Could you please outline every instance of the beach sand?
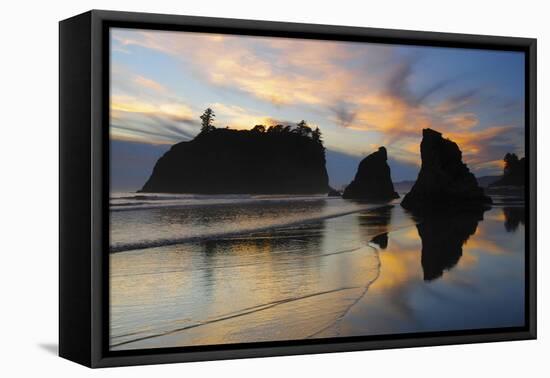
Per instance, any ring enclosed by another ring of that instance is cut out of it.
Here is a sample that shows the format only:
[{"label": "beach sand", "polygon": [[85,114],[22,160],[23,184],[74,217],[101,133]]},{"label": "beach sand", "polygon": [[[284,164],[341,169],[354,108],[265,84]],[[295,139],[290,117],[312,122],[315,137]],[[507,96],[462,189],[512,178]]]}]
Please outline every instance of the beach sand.
[{"label": "beach sand", "polygon": [[[520,326],[524,323],[524,227],[520,220],[510,218],[510,207],[497,206],[486,212],[482,221],[457,218],[458,228],[466,221],[468,232],[474,231],[463,244],[451,240],[434,259],[428,247],[434,242],[420,236],[418,222],[424,222],[414,218],[397,205],[379,207],[260,231],[134,250],[110,254],[111,349],[116,350],[308,339],[343,336],[354,336]],[[522,209],[521,205],[514,203],[514,209]]]}]

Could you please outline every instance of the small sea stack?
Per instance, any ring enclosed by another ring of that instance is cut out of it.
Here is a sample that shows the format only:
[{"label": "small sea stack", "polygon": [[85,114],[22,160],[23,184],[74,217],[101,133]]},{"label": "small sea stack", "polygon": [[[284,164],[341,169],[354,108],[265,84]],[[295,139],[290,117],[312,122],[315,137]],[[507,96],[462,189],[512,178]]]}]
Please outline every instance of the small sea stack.
[{"label": "small sea stack", "polygon": [[415,211],[424,211],[431,208],[444,207],[482,206],[492,203],[490,197],[486,196],[483,189],[479,186],[475,177],[470,171],[466,164],[462,163],[462,153],[457,144],[449,139],[443,138],[441,133],[431,129],[424,129],[422,142],[420,147],[422,163],[418,178],[410,191],[405,196],[401,204],[406,209]]},{"label": "small sea stack", "polygon": [[526,164],[525,157],[520,159],[519,159],[517,155],[513,153],[507,153],[503,159],[504,163],[504,167],[503,174],[500,178],[496,180],[489,185],[491,187],[503,187],[501,186],[520,187],[525,186],[526,168]]},{"label": "small sea stack", "polygon": [[377,151],[364,158],[360,163],[354,179],[346,188],[343,193],[343,198],[350,199],[385,201],[400,198],[395,190],[391,179],[390,168],[387,162],[387,152],[385,147],[380,147]]}]

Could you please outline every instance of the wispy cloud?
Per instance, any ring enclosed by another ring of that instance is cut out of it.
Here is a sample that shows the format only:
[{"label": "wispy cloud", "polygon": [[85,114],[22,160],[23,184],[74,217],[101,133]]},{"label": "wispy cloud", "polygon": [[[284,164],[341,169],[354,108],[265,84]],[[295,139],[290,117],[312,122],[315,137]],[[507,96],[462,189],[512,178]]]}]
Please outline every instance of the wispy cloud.
[{"label": "wispy cloud", "polygon": [[199,127],[198,117],[199,113],[181,97],[171,91],[164,85],[146,76],[134,73],[126,67],[113,64],[110,102],[111,132],[112,137],[116,139],[132,140],[153,139],[154,143],[162,143],[171,144],[183,140],[191,139],[198,133]]},{"label": "wispy cloud", "polygon": [[[487,79],[491,73],[464,74],[458,62],[431,72],[424,67],[434,67],[434,60],[445,56],[452,49],[440,50],[425,48],[404,48],[399,46],[276,38],[269,38],[192,33],[126,30],[118,29],[113,34],[113,49],[124,50],[123,55],[142,54],[160,54],[177,63],[182,71],[194,84],[185,91],[172,89],[168,82],[155,80],[142,72],[134,72],[121,65],[114,64],[112,114],[117,125],[164,136],[167,142],[191,137],[198,132],[198,117],[206,105],[214,108],[218,127],[249,128],[257,124],[287,123],[279,120],[310,119],[322,128],[327,146],[333,149],[359,155],[378,145],[386,145],[391,155],[402,162],[418,164],[421,129],[429,127],[438,130],[461,145],[466,160],[476,169],[487,171],[497,169],[505,151],[522,151],[523,124],[518,122],[523,111],[521,97],[513,93],[503,93],[498,101],[487,101],[490,91],[495,99],[495,88],[501,84]],[[502,83],[510,78],[502,76]],[[470,53],[465,59],[474,59]]]},{"label": "wispy cloud", "polygon": [[155,81],[139,75],[135,75],[134,82],[139,85],[146,88],[151,89],[157,92],[161,93],[165,93],[168,91],[166,87]]},{"label": "wispy cloud", "polygon": [[272,126],[280,123],[289,124],[288,122],[275,119],[267,115],[263,115],[256,111],[247,109],[234,105],[228,105],[221,103],[215,103],[210,106],[216,111],[216,120],[215,122],[220,128],[225,126],[236,129],[249,129],[256,125]]}]

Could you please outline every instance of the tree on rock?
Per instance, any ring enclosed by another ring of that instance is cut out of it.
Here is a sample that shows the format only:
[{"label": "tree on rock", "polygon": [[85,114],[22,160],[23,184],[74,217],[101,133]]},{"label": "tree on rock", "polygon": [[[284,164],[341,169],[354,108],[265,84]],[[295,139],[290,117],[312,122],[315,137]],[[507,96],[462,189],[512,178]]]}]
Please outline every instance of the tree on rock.
[{"label": "tree on rock", "polygon": [[264,133],[266,130],[265,126],[263,125],[257,125],[253,127],[252,131],[255,132],[260,133]]},{"label": "tree on rock", "polygon": [[504,163],[503,176],[495,182],[491,183],[490,187],[509,186],[525,186],[525,176],[526,166],[525,157],[520,159],[518,157],[515,153],[507,153],[504,158]]},{"label": "tree on rock", "polygon": [[317,142],[322,142],[322,134],[319,128],[317,126],[312,132],[312,139]]},{"label": "tree on rock", "polygon": [[267,131],[267,132],[272,133],[280,133],[284,131],[284,126],[280,124],[276,124],[278,125],[270,126]]},{"label": "tree on rock", "polygon": [[214,112],[211,108],[207,108],[204,112],[200,117],[201,121],[201,133],[206,133],[211,131],[215,129],[213,125],[215,114]]},{"label": "tree on rock", "polygon": [[504,171],[504,175],[508,174],[516,167],[519,162],[519,160],[518,156],[514,153],[507,153],[503,159],[505,164]]},{"label": "tree on rock", "polygon": [[307,124],[305,120],[301,120],[297,125],[296,129],[294,129],[294,132],[302,136],[309,136],[312,134],[312,130]]}]

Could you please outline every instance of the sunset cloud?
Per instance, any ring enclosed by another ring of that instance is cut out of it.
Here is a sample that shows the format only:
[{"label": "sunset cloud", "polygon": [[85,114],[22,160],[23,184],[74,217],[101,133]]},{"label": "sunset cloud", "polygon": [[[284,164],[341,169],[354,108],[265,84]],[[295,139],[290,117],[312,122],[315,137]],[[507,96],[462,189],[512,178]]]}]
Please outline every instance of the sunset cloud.
[{"label": "sunset cloud", "polygon": [[139,85],[153,90],[157,92],[164,93],[168,92],[167,91],[167,90],[164,86],[153,80],[137,75],[134,79],[135,83]]},{"label": "sunset cloud", "polygon": [[272,126],[281,123],[289,124],[286,122],[277,120],[267,115],[262,115],[250,110],[237,106],[231,105],[227,105],[220,103],[213,103],[212,108],[216,110],[216,119],[215,123],[220,127],[225,127],[225,126],[236,129],[249,129],[256,125]]},{"label": "sunset cloud", "polygon": [[[199,130],[198,117],[206,107],[212,107],[217,114],[216,123],[217,127],[250,128],[257,124],[289,123],[305,119],[321,128],[327,148],[361,157],[378,146],[385,145],[391,157],[405,163],[418,165],[421,130],[428,127],[439,131],[459,144],[467,162],[477,174],[494,173],[501,169],[500,161],[506,152],[523,153],[523,72],[515,67],[522,67],[522,57],[514,53],[342,42],[123,29],[115,29],[112,33],[113,58],[112,75],[112,104],[113,128],[126,136],[134,126],[138,131],[132,137],[148,141],[147,132],[162,135],[166,143],[192,138]],[[494,70],[494,62],[498,62],[501,71]]]},{"label": "sunset cloud", "polygon": [[191,139],[195,136],[199,129],[198,117],[200,113],[187,104],[185,100],[172,92],[165,86],[152,79],[133,73],[123,66],[113,66],[112,71],[113,80],[112,82],[110,102],[111,134],[115,139],[134,141],[146,140],[156,144],[170,144],[182,140]]}]

